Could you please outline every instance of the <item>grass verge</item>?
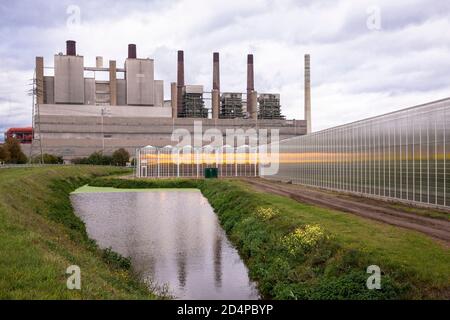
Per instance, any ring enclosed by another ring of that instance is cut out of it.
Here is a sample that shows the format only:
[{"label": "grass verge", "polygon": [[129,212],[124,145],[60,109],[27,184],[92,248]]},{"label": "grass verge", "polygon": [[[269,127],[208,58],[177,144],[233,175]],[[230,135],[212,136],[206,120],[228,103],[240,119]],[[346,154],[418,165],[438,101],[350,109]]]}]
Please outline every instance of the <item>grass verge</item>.
[{"label": "grass verge", "polygon": [[[255,191],[243,182],[230,180],[186,180],[182,179],[166,180],[95,179],[90,185],[100,187],[131,188],[199,188],[218,214],[219,219],[230,240],[235,244],[249,269],[251,277],[258,281],[260,292],[264,297],[279,299],[450,299],[450,250],[422,234],[365,219],[349,214],[299,203],[288,198]],[[382,270],[381,290],[367,290],[366,281],[370,275],[366,272],[369,265],[378,265]]]},{"label": "grass verge", "polygon": [[[69,197],[70,192],[87,183],[96,177],[129,172],[121,169],[110,167],[76,166],[45,167],[12,169],[0,169],[0,299],[149,299],[156,298],[145,286],[136,279],[130,270],[130,261],[108,250],[100,250],[93,241],[88,238],[83,222],[74,215]],[[67,290],[66,281],[69,276],[65,272],[69,265],[78,265],[81,270],[81,290]]]}]

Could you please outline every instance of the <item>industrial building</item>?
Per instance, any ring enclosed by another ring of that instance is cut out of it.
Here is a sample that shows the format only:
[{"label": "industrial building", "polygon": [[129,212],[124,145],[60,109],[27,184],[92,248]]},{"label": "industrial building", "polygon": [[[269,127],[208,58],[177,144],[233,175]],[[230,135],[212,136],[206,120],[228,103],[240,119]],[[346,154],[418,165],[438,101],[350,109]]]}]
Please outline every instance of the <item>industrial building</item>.
[{"label": "industrial building", "polygon": [[[258,95],[254,87],[253,54],[247,56],[247,93],[220,92],[219,52],[213,53],[213,61],[212,92],[204,92],[204,85],[186,84],[184,78],[184,51],[177,51],[177,82],[171,82],[170,91],[170,100],[164,100],[164,82],[154,78],[155,60],[147,58],[143,59],[138,57],[136,44],[128,44],[128,56],[121,67],[112,59],[104,66],[102,56],[96,57],[96,66],[85,66],[83,55],[77,55],[76,41],[68,40],[66,44],[66,54],[61,53],[54,55],[54,66],[44,66],[44,59],[36,56],[35,82],[35,100],[33,104],[33,126],[34,138],[31,146],[30,155],[42,152],[62,156],[67,162],[75,158],[87,156],[93,152],[100,151],[108,154],[119,148],[126,148],[132,155],[139,148],[148,145],[159,147],[177,144],[172,139],[172,133],[177,129],[183,129],[193,133],[195,123],[201,122],[203,132],[212,128],[220,130],[225,135],[225,129],[278,129],[280,138],[284,139],[307,133],[307,124],[305,120],[285,120],[281,112],[280,95],[276,93]],[[100,79],[96,75],[104,73],[108,80]],[[206,106],[210,99],[211,107]]]}]

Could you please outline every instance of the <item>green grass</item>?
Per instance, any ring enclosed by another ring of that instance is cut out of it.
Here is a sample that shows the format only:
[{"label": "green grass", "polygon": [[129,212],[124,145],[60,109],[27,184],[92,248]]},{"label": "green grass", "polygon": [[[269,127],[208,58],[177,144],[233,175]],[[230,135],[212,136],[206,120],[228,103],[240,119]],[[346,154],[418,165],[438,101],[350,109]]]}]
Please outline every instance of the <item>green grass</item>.
[{"label": "green grass", "polygon": [[[69,197],[70,192],[87,183],[95,177],[130,172],[121,169],[110,167],[70,166],[47,167],[12,169],[0,169],[0,299],[152,299],[156,296],[149,292],[145,286],[136,279],[130,270],[130,261],[108,250],[101,250],[87,236],[83,222],[74,215]],[[68,277],[65,273],[67,267],[75,264],[81,267],[81,290],[67,290],[66,281]]]},{"label": "green grass", "polygon": [[[266,298],[287,299],[450,299],[450,254],[449,249],[422,234],[376,222],[349,214],[299,203],[288,198],[255,191],[243,182],[228,180],[145,180],[95,179],[91,185],[124,188],[199,188],[212,205],[231,241],[235,244],[248,267],[252,278],[258,281],[260,291]],[[294,256],[288,252],[281,239],[297,228],[309,224],[319,225],[330,236],[309,250],[299,250]],[[368,290],[365,285],[367,277],[366,268],[374,263],[382,269],[382,290]],[[277,209],[280,213],[269,220],[260,219],[255,213],[260,206]]]},{"label": "green grass", "polygon": [[[141,190],[145,188],[198,188],[208,198],[229,238],[236,246],[249,269],[251,277],[257,281],[261,293],[267,298],[286,299],[450,299],[450,249],[419,233],[368,220],[349,214],[302,204],[287,198],[255,191],[243,182],[230,180],[128,180],[103,177],[124,171],[109,167],[62,166],[0,170],[0,299],[139,299],[156,298],[144,285],[138,282],[130,271],[130,261],[109,250],[100,250],[87,236],[84,225],[73,213],[69,198],[70,193],[88,183],[91,187],[84,187],[79,190],[100,191],[94,187],[128,188]],[[330,236],[309,249],[302,249],[292,255],[280,240],[297,228],[309,224],[319,225]],[[367,278],[366,267],[372,264],[379,265],[382,271],[382,290],[366,290],[365,283]],[[81,266],[82,290],[67,290],[65,268],[73,264]],[[266,220],[255,214],[259,207],[275,208],[279,213]]]}]

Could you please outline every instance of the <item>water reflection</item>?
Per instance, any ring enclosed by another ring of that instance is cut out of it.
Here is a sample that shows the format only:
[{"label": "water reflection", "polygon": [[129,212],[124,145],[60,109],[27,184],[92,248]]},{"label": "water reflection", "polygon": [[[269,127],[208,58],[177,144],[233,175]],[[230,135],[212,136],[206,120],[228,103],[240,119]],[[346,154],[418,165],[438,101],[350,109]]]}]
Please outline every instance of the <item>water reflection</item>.
[{"label": "water reflection", "polygon": [[105,193],[80,193],[71,195],[75,210],[85,223],[89,236],[97,241],[100,247],[109,247],[123,255],[131,257],[133,268],[147,282],[162,285],[167,284],[172,294],[182,299],[257,299],[258,294],[254,284],[248,279],[247,270],[236,251],[230,244],[219,224],[216,216],[209,204],[199,191],[164,191]]}]

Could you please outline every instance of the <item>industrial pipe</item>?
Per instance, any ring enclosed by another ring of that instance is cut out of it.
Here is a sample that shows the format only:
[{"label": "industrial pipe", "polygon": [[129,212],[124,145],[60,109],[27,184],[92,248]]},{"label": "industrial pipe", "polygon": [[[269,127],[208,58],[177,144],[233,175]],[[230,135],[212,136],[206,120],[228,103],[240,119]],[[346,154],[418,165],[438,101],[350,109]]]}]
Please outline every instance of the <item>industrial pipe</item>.
[{"label": "industrial pipe", "polygon": [[128,47],[128,58],[131,59],[136,59],[137,55],[136,52],[136,45],[134,44],[129,44]]},{"label": "industrial pipe", "polygon": [[67,40],[66,43],[66,55],[71,56],[76,56],[76,42],[73,40]]},{"label": "industrial pipe", "polygon": [[213,55],[213,89],[219,90],[220,92],[220,69],[219,58],[219,54],[218,52],[214,52]]},{"label": "industrial pipe", "polygon": [[247,110],[253,110],[254,108],[252,105],[252,97],[251,95],[254,90],[254,67],[253,62],[254,62],[253,58],[253,54],[248,54],[247,59]]},{"label": "industrial pipe", "polygon": [[179,116],[182,112],[183,98],[184,78],[184,52],[180,49],[177,54],[177,111]]}]

